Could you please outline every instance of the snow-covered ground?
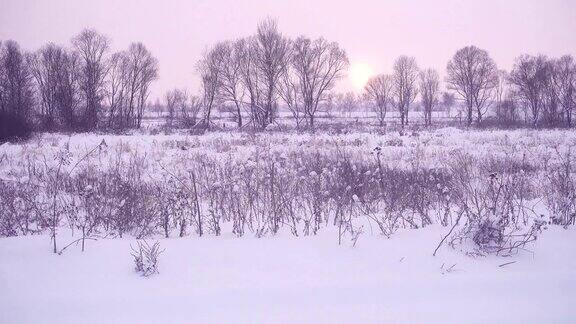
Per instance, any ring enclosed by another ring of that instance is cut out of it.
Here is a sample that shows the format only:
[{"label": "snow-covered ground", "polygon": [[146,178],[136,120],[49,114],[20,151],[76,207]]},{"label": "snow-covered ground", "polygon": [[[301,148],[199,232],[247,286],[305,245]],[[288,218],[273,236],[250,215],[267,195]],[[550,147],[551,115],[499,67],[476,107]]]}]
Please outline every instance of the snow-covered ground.
[{"label": "snow-covered ground", "polygon": [[[134,230],[119,239],[116,231],[100,229],[95,236],[108,236],[87,243],[86,252],[73,245],[61,255],[52,254],[47,218],[30,223],[30,232],[19,230],[7,235],[24,235],[16,237],[0,237],[0,323],[410,323],[576,323],[576,228],[551,225],[515,256],[468,256],[470,240],[456,250],[445,243],[434,258],[432,252],[457,218],[453,214],[443,228],[439,218],[431,214],[434,225],[408,230],[406,225],[390,228],[390,239],[382,235],[374,222],[368,224],[364,209],[356,208],[353,226],[363,229],[355,247],[350,241],[350,233],[344,234],[344,243],[339,245],[335,216],[329,213],[318,235],[304,234],[302,214],[296,216],[298,237],[290,233],[290,226],[282,226],[278,234],[262,234],[250,229],[240,235],[233,235],[231,220],[218,220],[222,228],[221,236],[209,231],[199,238],[192,218],[184,238],[176,238],[178,231],[172,227],[170,239],[161,239],[162,229],[152,221],[148,241],[158,239],[165,251],[160,258],[160,273],[146,279],[134,272],[131,248],[136,243]],[[182,133],[169,135],[43,134],[26,143],[0,145],[0,178],[15,196],[5,200],[17,207],[22,194],[31,201],[30,206],[44,206],[49,175],[59,166],[57,157],[64,151],[72,163],[63,165],[65,173],[71,176],[133,165],[146,175],[140,180],[161,185],[168,195],[175,186],[164,167],[174,173],[184,172],[206,161],[224,170],[231,165],[233,173],[196,170],[207,176],[199,184],[204,221],[208,222],[206,202],[212,189],[242,182],[244,166],[263,171],[271,158],[285,161],[280,185],[303,186],[302,193],[293,197],[294,206],[317,188],[309,179],[314,175],[310,157],[333,158],[345,153],[355,165],[377,171],[374,148],[381,148],[383,163],[395,168],[420,169],[424,166],[446,166],[459,151],[476,157],[472,170],[477,173],[472,179],[485,181],[494,169],[513,162],[521,169],[519,178],[534,185],[526,199],[537,201],[528,218],[551,219],[546,196],[551,196],[548,170],[568,160],[576,147],[576,132],[564,130],[464,131],[452,127],[430,131],[385,134],[362,132],[341,134],[273,132],[269,133],[215,132],[199,136]],[[78,237],[70,234],[68,215],[62,215],[58,232],[58,251]],[[566,179],[575,179],[573,168]],[[327,171],[327,182],[336,179]],[[356,207],[358,201],[350,200],[349,205]],[[44,234],[32,234],[36,229]],[[325,208],[337,206],[326,203]]]},{"label": "snow-covered ground", "polygon": [[576,232],[555,227],[545,232],[531,249],[534,253],[524,252],[510,258],[492,257],[471,258],[444,245],[435,258],[432,253],[446,228],[430,227],[425,229],[401,231],[390,239],[375,235],[363,235],[354,248],[349,244],[338,246],[335,233],[327,231],[313,237],[280,236],[257,239],[250,237],[238,238],[227,236],[217,237],[160,239],[164,251],[160,260],[160,273],[147,279],[134,273],[130,249],[133,239],[104,239],[89,243],[84,253],[74,246],[62,255],[50,254],[49,238],[44,235],[0,239],[0,323],[321,323],[573,323],[576,319]]},{"label": "snow-covered ground", "polygon": [[[458,151],[478,156],[516,156],[538,164],[547,159],[555,160],[557,150],[565,151],[567,147],[576,146],[576,132],[569,130],[522,130],[466,131],[454,128],[442,128],[436,130],[411,133],[400,136],[398,132],[389,132],[384,134],[361,132],[343,134],[317,133],[281,133],[212,132],[200,136],[183,133],[170,135],[160,134],[155,135],[145,134],[122,135],[104,134],[75,134],[71,136],[63,134],[43,134],[26,143],[20,144],[11,144],[7,143],[0,145],[0,177],[5,178],[18,177],[25,173],[29,161],[39,160],[50,165],[56,164],[54,155],[65,147],[70,151],[73,162],[83,161],[76,170],[89,164],[94,164],[101,168],[105,168],[109,162],[119,156],[124,158],[133,154],[147,156],[147,164],[156,164],[157,160],[168,165],[187,160],[192,160],[199,155],[206,155],[219,159],[229,158],[243,162],[257,151],[265,150],[273,153],[284,154],[296,151],[309,152],[326,152],[344,150],[352,155],[356,160],[365,159],[374,160],[372,152],[376,146],[384,148],[382,159],[395,164],[410,164],[414,152],[420,150],[426,165],[433,165],[444,161]],[[107,147],[84,157],[89,152],[95,149],[103,140]]]}]

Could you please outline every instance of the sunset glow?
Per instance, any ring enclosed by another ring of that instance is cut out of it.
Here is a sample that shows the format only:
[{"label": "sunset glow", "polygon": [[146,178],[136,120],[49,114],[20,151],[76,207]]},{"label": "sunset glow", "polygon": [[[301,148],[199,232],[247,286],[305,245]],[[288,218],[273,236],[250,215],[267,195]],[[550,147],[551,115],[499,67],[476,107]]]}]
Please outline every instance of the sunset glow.
[{"label": "sunset glow", "polygon": [[362,90],[370,78],[374,75],[374,71],[371,66],[363,62],[354,62],[350,65],[349,72],[349,79],[351,83],[355,90]]}]

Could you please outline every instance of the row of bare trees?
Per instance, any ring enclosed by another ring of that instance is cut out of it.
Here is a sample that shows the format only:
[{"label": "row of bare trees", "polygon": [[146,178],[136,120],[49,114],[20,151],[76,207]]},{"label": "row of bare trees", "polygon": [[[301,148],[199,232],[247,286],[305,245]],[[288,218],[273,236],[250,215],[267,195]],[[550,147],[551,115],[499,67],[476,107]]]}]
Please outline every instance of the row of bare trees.
[{"label": "row of bare trees", "polygon": [[0,42],[0,140],[24,137],[29,133],[30,126],[28,124],[33,106],[33,90],[32,77],[27,67],[26,59],[17,43],[13,41]]},{"label": "row of bare trees", "polygon": [[24,53],[15,41],[6,41],[0,48],[0,108],[3,113],[18,116],[30,123],[37,122],[39,127],[44,130],[91,130],[100,127],[120,128],[140,126],[151,82],[157,78],[158,62],[142,43],[132,43],[127,50],[110,54],[110,39],[94,30],[86,29],[72,39],[70,48],[50,43],[33,52]]},{"label": "row of bare trees", "polygon": [[119,52],[112,55],[109,62],[109,69],[106,96],[107,106],[109,107],[108,122],[108,127],[119,129],[126,128],[140,128],[144,114],[146,104],[150,91],[150,85],[158,76],[158,61],[142,43],[132,43],[126,51]]},{"label": "row of bare trees", "polygon": [[[36,123],[43,130],[91,130],[97,128],[120,129],[141,126],[151,84],[158,76],[158,62],[142,43],[132,43],[126,51],[110,53],[110,39],[93,30],[85,30],[73,38],[69,48],[50,43],[31,53],[24,53],[15,41],[0,42],[0,108],[2,127],[0,138],[6,139]],[[239,127],[248,126],[262,130],[275,121],[281,106],[286,107],[297,126],[313,127],[319,110],[334,103],[332,91],[336,82],[344,76],[348,65],[347,54],[337,43],[303,36],[291,40],[280,32],[275,21],[269,19],[260,23],[254,35],[236,40],[220,42],[206,50],[196,67],[201,79],[201,94],[191,97],[183,90],[175,89],[166,94],[167,125],[186,127],[197,126],[210,127],[214,110],[223,107],[231,114]],[[441,103],[453,101],[452,94],[461,100],[466,125],[481,124],[490,107],[495,109],[498,119],[511,123],[521,122],[534,126],[573,126],[573,112],[576,105],[576,63],[571,55],[553,59],[542,55],[536,56],[524,55],[519,57],[510,73],[500,70],[486,51],[474,46],[468,46],[457,51],[447,65],[445,84],[446,92],[442,93],[439,73],[433,69],[420,70],[414,57],[402,56],[395,61],[392,75],[376,75],[366,84],[364,96],[375,109],[380,125],[384,125],[388,110],[393,109],[398,112],[402,128],[409,123],[409,112],[419,95],[426,125],[432,124],[432,113]],[[348,97],[343,97],[340,104],[345,105]]]},{"label": "row of bare trees", "polygon": [[[196,67],[201,79],[201,87],[200,104],[202,108],[202,115],[197,124],[209,128],[215,107],[225,106],[239,127],[250,126],[262,130],[274,122],[280,105],[286,106],[298,125],[305,124],[312,127],[319,108],[327,99],[337,80],[343,77],[348,64],[348,59],[345,52],[337,43],[328,41],[322,38],[314,39],[304,36],[300,36],[292,40],[282,34],[274,20],[268,19],[259,24],[255,35],[232,41],[226,41],[218,43],[206,50]],[[194,113],[196,105],[189,105]],[[170,93],[165,98],[168,105]]]},{"label": "row of bare trees", "polygon": [[168,128],[179,127],[189,128],[195,126],[197,122],[197,117],[201,109],[201,102],[198,96],[189,96],[186,90],[178,89],[174,89],[167,92],[165,96],[165,100],[166,116],[165,114],[166,125]]},{"label": "row of bare trees", "polygon": [[[498,69],[495,63],[486,51],[474,46],[469,46],[458,50],[448,63],[446,73],[446,88],[454,93],[461,99],[467,125],[481,124],[489,108],[494,106],[498,118],[502,121],[513,123],[521,118],[520,111],[524,111],[524,122],[533,126],[565,126],[570,128],[573,124],[572,117],[576,104],[576,63],[572,56],[567,55],[557,59],[551,59],[542,55],[537,56],[523,55],[517,58],[514,67],[510,73]],[[432,122],[432,111],[440,101],[440,80],[438,72],[433,69],[419,70],[414,58],[402,56],[395,61],[392,75],[378,75],[370,79],[365,88],[365,97],[373,103],[381,126],[384,125],[387,111],[392,107],[399,112],[401,126],[408,124],[408,112],[418,93],[420,94],[425,124],[429,126]],[[446,97],[443,101],[451,99]]]},{"label": "row of bare trees", "polygon": [[570,128],[573,124],[572,118],[576,105],[576,63],[573,57],[567,55],[557,59],[551,59],[542,55],[535,56],[523,55],[518,58],[508,77],[509,90],[506,96],[518,98],[518,103],[526,108],[525,113],[525,119],[530,121],[533,126],[544,125],[552,126],[564,124]]},{"label": "row of bare trees", "polygon": [[392,75],[378,75],[370,79],[365,86],[365,95],[367,99],[373,101],[379,122],[380,126],[384,125],[387,112],[390,106],[399,111],[400,123],[403,126],[408,124],[409,107],[414,103],[419,90],[422,96],[422,101],[425,114],[425,119],[427,126],[431,121],[431,111],[438,102],[439,91],[439,75],[435,70],[430,69],[420,72],[414,57],[402,56],[395,61]]},{"label": "row of bare trees", "polygon": [[401,126],[408,125],[409,109],[420,92],[425,124],[430,126],[432,122],[432,110],[440,103],[440,81],[438,72],[433,69],[427,69],[420,71],[414,58],[406,56],[401,56],[395,61],[392,75],[381,74],[370,79],[365,86],[365,97],[369,100],[373,102],[380,126],[384,125],[387,112],[390,107],[396,109],[399,113]]}]

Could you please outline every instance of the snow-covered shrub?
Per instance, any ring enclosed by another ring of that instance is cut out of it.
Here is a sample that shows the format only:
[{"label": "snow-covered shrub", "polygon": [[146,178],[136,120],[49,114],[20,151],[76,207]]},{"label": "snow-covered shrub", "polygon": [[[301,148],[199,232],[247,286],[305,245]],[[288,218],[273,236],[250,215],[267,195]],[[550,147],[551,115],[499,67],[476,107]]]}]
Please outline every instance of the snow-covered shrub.
[{"label": "snow-covered shrub", "polygon": [[420,155],[413,156],[409,167],[402,167],[383,161],[384,152],[378,146],[374,151],[376,164],[371,175],[377,184],[371,194],[375,195],[370,199],[375,203],[367,204],[365,199],[361,199],[364,213],[377,223],[383,235],[389,236],[398,228],[406,227],[415,228],[424,227],[433,223],[433,217],[438,218],[441,224],[446,225],[450,217],[450,205],[451,177],[448,170],[444,167],[436,167],[427,165]]},{"label": "snow-covered shrub", "polygon": [[159,212],[163,215],[161,219],[165,237],[168,237],[171,228],[175,227],[178,232],[178,236],[181,237],[186,236],[188,227],[194,218],[195,211],[193,198],[194,196],[193,192],[190,192],[188,185],[183,184],[172,178],[171,178],[160,188],[161,192],[158,193],[158,198],[163,204]]},{"label": "snow-covered shrub", "polygon": [[158,209],[160,206],[156,189],[156,185],[147,181],[146,174],[148,166],[145,154],[140,154],[137,152],[130,152],[128,160],[123,160],[121,156],[116,156],[112,167],[102,173],[99,177],[102,186],[104,186],[102,193],[106,198],[108,206],[107,214],[103,220],[108,231],[115,235],[122,237],[125,233],[130,233],[139,238],[147,237],[155,232],[158,221]]},{"label": "snow-covered shrub", "polygon": [[0,181],[0,236],[9,236],[26,235],[32,233],[38,232],[41,225],[38,219],[38,215],[36,207],[36,199],[38,192],[38,188],[30,185],[23,181],[19,182],[4,182]]},{"label": "snow-covered shrub", "polygon": [[[483,132],[448,129],[431,133],[423,131],[417,136],[399,136],[393,132],[381,135],[354,132],[338,135],[325,132],[295,134],[280,132],[261,133],[251,132],[241,133],[211,132],[201,136],[170,135],[166,136],[127,136],[106,138],[107,148],[88,156],[86,145],[95,135],[57,139],[57,135],[41,137],[35,145],[14,147],[2,156],[0,175],[0,226],[6,229],[2,235],[16,235],[68,226],[87,235],[150,237],[156,235],[219,235],[229,228],[235,236],[252,235],[259,237],[287,232],[296,236],[317,234],[329,227],[338,229],[339,241],[346,236],[354,237],[360,227],[388,237],[402,228],[419,228],[434,224],[450,227],[456,224],[453,243],[462,238],[478,249],[495,251],[514,245],[513,240],[527,234],[548,216],[540,217],[547,206],[553,223],[569,224],[575,209],[573,159],[564,161],[553,150],[557,145],[570,146],[576,139],[570,132]],[[68,149],[60,150],[63,141],[72,143]],[[48,158],[54,152],[57,159]]]},{"label": "snow-covered shrub", "polygon": [[550,211],[552,224],[559,225],[566,227],[570,225],[574,225],[576,221],[576,170],[574,166],[576,162],[572,154],[572,148],[568,148],[564,154],[557,152],[560,163],[550,166],[546,175],[547,180],[545,186],[547,194],[546,197],[546,205]]},{"label": "snow-covered shrub", "polygon": [[69,196],[68,200],[70,208],[67,217],[70,226],[78,229],[81,234],[81,248],[83,252],[85,248],[85,241],[89,239],[95,239],[100,230],[102,223],[107,215],[111,213],[110,205],[106,199],[104,193],[107,184],[99,178],[102,174],[90,168],[86,168],[80,172],[70,180]]},{"label": "snow-covered shrub", "polygon": [[493,246],[500,247],[504,240],[504,228],[499,224],[490,219],[484,219],[479,222],[473,232],[472,240],[482,249],[487,249]]},{"label": "snow-covered shrub", "polygon": [[[532,185],[529,180],[534,175],[521,169],[507,167],[504,173],[493,172],[486,174],[487,169],[474,167],[480,165],[490,165],[490,157],[480,160],[465,154],[458,154],[452,163],[452,169],[454,176],[454,190],[459,217],[461,227],[454,234],[451,241],[453,246],[470,241],[474,243],[474,254],[512,254],[523,248],[526,244],[535,240],[540,232],[545,221],[538,218],[529,202],[533,191]],[[501,164],[511,166],[519,164],[511,158],[508,162]]]},{"label": "snow-covered shrub", "polygon": [[158,267],[159,265],[159,257],[164,251],[160,246],[159,242],[155,242],[152,246],[146,240],[142,240],[137,242],[137,249],[131,246],[133,259],[134,259],[135,271],[145,277],[148,277],[155,274],[159,273]]},{"label": "snow-covered shrub", "polygon": [[395,136],[390,138],[384,142],[384,146],[403,146],[403,142],[402,138],[398,136]]}]

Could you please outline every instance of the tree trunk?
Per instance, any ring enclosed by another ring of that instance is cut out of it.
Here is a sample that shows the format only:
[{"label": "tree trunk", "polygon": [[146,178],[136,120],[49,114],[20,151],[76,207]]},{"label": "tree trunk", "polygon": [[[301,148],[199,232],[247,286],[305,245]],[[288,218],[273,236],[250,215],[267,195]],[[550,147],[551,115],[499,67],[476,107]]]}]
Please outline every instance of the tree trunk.
[{"label": "tree trunk", "polygon": [[238,123],[238,128],[241,128],[242,126],[242,117],[241,112],[240,105],[237,104],[239,103],[236,103],[238,119],[237,121]]}]

